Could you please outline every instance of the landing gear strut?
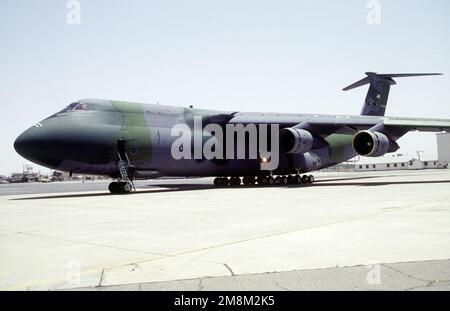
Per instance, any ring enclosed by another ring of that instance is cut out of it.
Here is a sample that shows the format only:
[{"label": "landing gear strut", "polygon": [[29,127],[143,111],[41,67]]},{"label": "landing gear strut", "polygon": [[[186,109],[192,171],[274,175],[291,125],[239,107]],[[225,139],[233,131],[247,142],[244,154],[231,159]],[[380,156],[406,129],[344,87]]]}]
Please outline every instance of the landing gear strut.
[{"label": "landing gear strut", "polygon": [[118,157],[117,166],[120,174],[120,178],[118,181],[110,183],[108,188],[111,194],[127,194],[135,190],[135,188],[133,180],[133,176],[134,168],[131,164],[126,152],[126,140],[117,140],[118,153]]}]

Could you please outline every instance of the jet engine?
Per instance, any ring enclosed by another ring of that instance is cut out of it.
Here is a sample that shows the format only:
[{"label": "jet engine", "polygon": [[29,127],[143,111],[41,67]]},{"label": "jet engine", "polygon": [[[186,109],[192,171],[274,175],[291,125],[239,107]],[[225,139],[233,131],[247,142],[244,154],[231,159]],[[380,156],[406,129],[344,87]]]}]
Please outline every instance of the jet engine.
[{"label": "jet engine", "polygon": [[314,137],[309,131],[293,127],[291,128],[285,128],[280,131],[280,146],[283,151],[287,153],[301,154],[307,152],[311,150],[314,142]]},{"label": "jet engine", "polygon": [[374,157],[382,156],[388,152],[392,152],[396,151],[399,147],[396,142],[389,139],[385,134],[375,131],[367,130],[363,130],[356,133],[353,139],[352,144],[354,151],[361,156]]}]

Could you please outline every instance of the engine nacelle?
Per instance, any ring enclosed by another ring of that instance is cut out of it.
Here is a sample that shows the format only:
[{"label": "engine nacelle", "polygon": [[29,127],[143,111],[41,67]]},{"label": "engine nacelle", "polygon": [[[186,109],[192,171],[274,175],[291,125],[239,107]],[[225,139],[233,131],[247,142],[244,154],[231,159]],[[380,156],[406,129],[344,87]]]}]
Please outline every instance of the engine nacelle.
[{"label": "engine nacelle", "polygon": [[285,128],[280,131],[280,146],[283,151],[287,153],[301,154],[307,152],[311,150],[314,142],[314,137],[310,132],[303,129],[295,128]]},{"label": "engine nacelle", "polygon": [[368,130],[364,130],[355,134],[352,143],[353,148],[356,153],[362,156],[371,157],[375,157],[382,156],[388,152],[394,151],[398,149],[398,145],[394,142],[389,139],[385,134],[379,132]]}]

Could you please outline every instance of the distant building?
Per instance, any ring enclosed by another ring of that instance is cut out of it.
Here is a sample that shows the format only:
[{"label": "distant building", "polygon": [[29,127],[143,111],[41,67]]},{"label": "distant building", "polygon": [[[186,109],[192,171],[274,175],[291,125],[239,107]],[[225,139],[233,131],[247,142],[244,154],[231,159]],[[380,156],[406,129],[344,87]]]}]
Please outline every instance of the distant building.
[{"label": "distant building", "polygon": [[9,182],[13,183],[32,182],[38,182],[41,177],[41,176],[40,172],[35,172],[33,171],[33,167],[29,164],[24,164],[23,167],[23,172],[21,173],[12,173],[9,179]]},{"label": "distant building", "polygon": [[354,172],[355,170],[355,166],[354,161],[350,162],[345,162],[337,164],[336,165],[321,169],[320,171],[323,172]]},{"label": "distant building", "polygon": [[420,160],[411,156],[407,155],[390,155],[386,156],[369,158],[371,157],[363,157],[357,162],[355,162],[355,171],[378,171],[401,170],[419,170],[423,169],[444,168],[444,165],[438,161],[436,156],[432,156],[422,155]]},{"label": "distant building", "polygon": [[450,133],[438,133],[436,134],[437,140],[438,160],[443,165],[448,165],[450,162]]},{"label": "distant building", "polygon": [[57,171],[53,171],[51,179],[53,181],[64,181],[64,176],[62,172]]},{"label": "distant building", "polygon": [[10,179],[9,177],[9,182],[14,183],[20,183],[24,182],[23,177],[24,179],[24,174],[22,173],[12,173]]},{"label": "distant building", "polygon": [[81,181],[100,180],[105,180],[110,178],[109,176],[95,175],[74,174],[73,173],[71,177],[69,172],[58,172],[59,175],[60,173],[60,178],[65,181]]}]

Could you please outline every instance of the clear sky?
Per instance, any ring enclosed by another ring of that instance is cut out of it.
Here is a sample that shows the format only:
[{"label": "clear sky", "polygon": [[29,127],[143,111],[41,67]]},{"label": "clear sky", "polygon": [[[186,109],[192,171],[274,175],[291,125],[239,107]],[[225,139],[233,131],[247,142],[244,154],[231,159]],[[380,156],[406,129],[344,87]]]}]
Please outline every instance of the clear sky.
[{"label": "clear sky", "polygon": [[[229,110],[330,113],[335,114],[359,114],[367,87],[345,92],[340,89],[362,77],[365,71],[390,72],[444,72],[445,76],[398,79],[391,91],[387,115],[450,118],[450,0],[379,0],[381,7],[380,24],[367,24],[367,0],[324,1],[204,0],[181,1],[166,0],[162,1],[81,0],[81,24],[68,24],[66,16],[69,11],[66,0],[0,0],[0,119],[1,133],[0,174],[6,175],[13,171],[20,171],[25,161],[13,150],[13,141],[22,131],[77,99],[88,98],[101,98]],[[400,140],[401,152],[413,154],[418,150],[436,154],[435,135],[411,133]]]}]

